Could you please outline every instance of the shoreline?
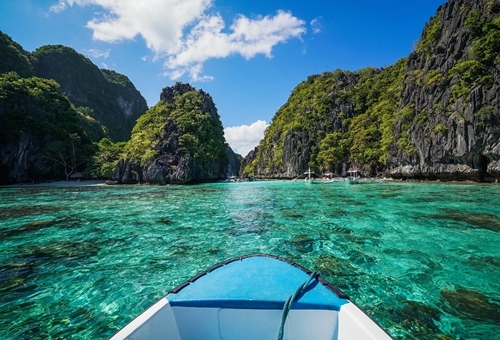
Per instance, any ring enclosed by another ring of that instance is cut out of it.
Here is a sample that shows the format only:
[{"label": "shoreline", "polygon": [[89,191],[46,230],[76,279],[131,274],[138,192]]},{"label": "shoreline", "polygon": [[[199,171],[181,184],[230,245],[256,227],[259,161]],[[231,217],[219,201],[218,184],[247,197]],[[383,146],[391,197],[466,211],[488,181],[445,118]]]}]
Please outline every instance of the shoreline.
[{"label": "shoreline", "polygon": [[[56,181],[37,183],[19,183],[4,185],[0,185],[0,189],[17,188],[55,187],[72,187],[95,186],[110,186],[105,180],[66,181],[62,180],[60,181]],[[498,181],[494,182],[485,181],[481,182],[469,180],[438,180],[418,179],[380,178],[387,182],[402,183],[421,183],[432,184],[430,183],[439,184],[465,184],[488,185],[496,185],[500,184]],[[268,178],[259,178],[255,181],[294,181],[290,179]],[[125,184],[127,185],[135,185],[139,186],[144,185],[157,185],[159,184],[141,183],[137,183],[135,184]],[[194,185],[192,184],[175,184],[178,185]],[[368,182],[370,182],[368,178],[362,178]],[[119,186],[124,184],[115,184]],[[165,184],[169,186],[174,184]],[[223,183],[230,183],[228,182],[220,182]],[[203,183],[195,183],[198,184],[205,184]]]},{"label": "shoreline", "polygon": [[102,186],[106,185],[105,180],[87,180],[85,181],[58,181],[38,183],[20,183],[4,185],[0,185],[0,189],[7,188],[20,188],[43,187],[69,187],[92,186]]}]

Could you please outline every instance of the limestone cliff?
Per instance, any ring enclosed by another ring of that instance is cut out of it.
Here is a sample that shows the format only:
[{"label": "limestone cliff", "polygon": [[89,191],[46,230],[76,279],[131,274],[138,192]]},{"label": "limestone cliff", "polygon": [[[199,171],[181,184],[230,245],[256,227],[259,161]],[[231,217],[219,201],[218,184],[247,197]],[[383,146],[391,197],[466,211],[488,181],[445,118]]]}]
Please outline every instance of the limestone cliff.
[{"label": "limestone cliff", "polygon": [[160,97],[160,102],[144,114],[138,121],[133,130],[132,136],[125,149],[127,156],[118,163],[113,179],[121,183],[182,184],[220,180],[226,178],[229,163],[227,150],[228,146],[225,142],[222,125],[216,108],[210,95],[201,90],[197,90],[188,84],[177,83],[171,87],[164,88]]},{"label": "limestone cliff", "polygon": [[66,96],[62,95],[59,91],[59,86],[55,81],[36,77],[22,78],[16,73],[12,72],[0,76],[0,185],[13,183],[38,181],[57,178],[66,178],[74,172],[82,170],[90,162],[93,147],[86,131],[87,124],[97,123],[74,108]]},{"label": "limestone cliff", "polygon": [[115,141],[125,141],[129,139],[131,131],[138,117],[148,109],[146,101],[127,77],[116,72],[108,70],[101,70],[88,59],[71,48],[59,45],[48,45],[39,48],[33,52],[35,73],[38,77],[56,80],[61,86],[61,91],[67,96],[76,107],[90,107],[92,117],[105,126],[111,139]]},{"label": "limestone cliff", "polygon": [[115,140],[124,140],[128,138],[136,119],[147,110],[146,102],[127,77],[110,70],[100,70],[89,60],[72,49],[62,46],[45,46],[32,53],[27,52],[7,35],[0,31],[0,184],[4,184],[68,178],[73,172],[84,172],[87,176],[91,173],[95,147],[92,143],[104,137],[110,137]]},{"label": "limestone cliff", "polygon": [[[264,138],[256,149],[250,152],[242,162],[242,168],[245,175],[273,178],[293,178],[302,174],[310,167],[312,159],[318,155],[320,142],[328,135],[345,133],[348,128],[347,122],[355,115],[354,105],[351,100],[343,95],[359,82],[360,74],[338,71],[332,72],[326,72],[321,75],[311,76],[293,90],[286,104],[279,109],[266,132]],[[341,171],[342,161],[335,166]]]},{"label": "limestone cliff", "polygon": [[438,9],[436,14],[426,25],[414,53],[390,66],[379,70],[368,68],[354,72],[342,71],[328,72],[310,77],[294,89],[287,102],[277,112],[259,145],[242,162],[242,171],[245,175],[276,178],[290,178],[300,175],[309,167],[318,172],[333,171],[343,176],[346,167],[354,165],[360,168],[365,175],[383,175],[397,178],[492,181],[500,178],[500,0],[449,0]]},{"label": "limestone cliff", "polygon": [[395,135],[407,134],[412,144],[404,150],[393,143],[388,160],[387,175],[398,178],[493,180],[500,177],[500,58],[500,24],[497,7],[494,1],[453,0],[446,3],[438,9],[436,16],[427,24],[417,49],[409,57],[401,97],[400,109],[409,112],[408,116],[399,118],[395,127]]}]

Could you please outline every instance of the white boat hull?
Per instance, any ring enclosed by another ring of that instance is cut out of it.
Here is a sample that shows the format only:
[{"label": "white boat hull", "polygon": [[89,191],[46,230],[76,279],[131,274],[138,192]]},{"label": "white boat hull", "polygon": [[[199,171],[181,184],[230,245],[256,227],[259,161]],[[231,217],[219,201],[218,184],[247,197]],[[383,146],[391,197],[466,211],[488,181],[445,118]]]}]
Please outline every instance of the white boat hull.
[{"label": "white boat hull", "polygon": [[[281,295],[283,287],[287,294],[292,286],[308,277],[300,266],[290,264],[274,259],[252,257],[224,264],[220,274],[216,273],[220,267],[214,267],[175,289],[131,322],[110,339],[113,340],[146,340],[157,339],[180,340],[276,340],[280,329],[283,313],[283,304],[281,298],[275,299],[276,294]],[[392,338],[341,292],[321,279],[315,279],[305,292],[292,305],[283,327],[283,339],[292,340],[354,340],[359,339],[386,340]],[[221,284],[219,277],[241,279],[235,285],[227,287]],[[273,276],[276,271],[283,268],[286,272],[285,281],[282,274]],[[239,268],[241,261],[247,264],[240,276]],[[248,281],[253,277],[260,277],[252,283]],[[259,273],[255,272],[261,269],[261,262],[265,266]],[[206,294],[212,298],[206,300]]]},{"label": "white boat hull", "polygon": [[[174,340],[196,339],[215,340],[275,340],[279,328],[282,310],[231,309],[170,306],[165,297],[111,338],[111,340],[133,339],[138,340],[163,339]],[[352,302],[342,306],[341,311],[313,310],[291,310],[285,324],[284,339],[293,340],[301,340],[312,339],[319,340],[392,339]]]}]

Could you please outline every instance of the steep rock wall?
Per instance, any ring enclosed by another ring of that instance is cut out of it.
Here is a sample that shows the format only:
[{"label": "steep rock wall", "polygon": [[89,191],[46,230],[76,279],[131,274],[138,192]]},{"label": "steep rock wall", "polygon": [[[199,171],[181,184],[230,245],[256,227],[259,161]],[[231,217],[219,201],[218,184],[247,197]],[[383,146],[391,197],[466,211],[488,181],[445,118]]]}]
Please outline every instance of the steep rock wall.
[{"label": "steep rock wall", "polygon": [[[147,145],[154,145],[153,150],[141,147],[135,155],[131,153],[128,158],[120,161],[117,165],[113,179],[119,183],[182,184],[221,180],[226,178],[230,165],[234,168],[239,168],[239,163],[231,164],[229,157],[231,153],[235,156],[224,141],[223,130],[217,110],[210,95],[200,90],[196,90],[188,84],[178,83],[171,87],[164,88],[160,96],[160,102],[141,118],[135,128],[131,139],[127,145],[128,150],[134,150],[137,143],[142,143],[144,134],[151,135],[155,129],[153,121],[161,124],[160,134]],[[147,153],[154,155],[151,159],[139,160],[140,156]]]},{"label": "steep rock wall", "polygon": [[146,101],[127,77],[111,70],[101,70],[88,59],[71,48],[59,45],[49,46],[38,48],[32,55],[37,58],[34,66],[37,76],[48,79],[55,79],[61,86],[61,90],[71,101],[77,107],[87,107],[91,109],[92,116],[107,128],[110,138],[115,141],[127,141],[130,137],[131,131],[138,117],[148,109]]},{"label": "steep rock wall", "polygon": [[[343,95],[358,83],[359,75],[349,72],[337,71],[333,73],[327,72],[321,75],[311,76],[305,81],[296,87],[285,105],[277,112],[266,133],[264,138],[256,148],[246,156],[242,163],[242,174],[247,175],[268,178],[281,178],[288,179],[300,176],[307,170],[312,156],[318,153],[317,147],[325,135],[338,132],[344,134],[347,130],[347,122],[355,116],[354,104]],[[304,91],[310,91],[311,95],[304,101],[302,97]],[[341,164],[335,169],[341,173],[345,165]],[[316,85],[322,87],[322,92],[315,89]]]},{"label": "steep rock wall", "polygon": [[415,51],[407,58],[383,69],[365,69],[354,72],[336,71],[310,77],[295,88],[285,105],[277,112],[259,145],[242,161],[242,173],[251,176],[274,178],[290,178],[301,175],[309,166],[318,172],[331,171],[344,176],[347,165],[361,168],[363,175],[379,175],[407,179],[495,181],[499,179],[500,155],[500,0],[450,0],[439,8],[436,15],[426,24]]},{"label": "steep rock wall", "polygon": [[498,16],[489,6],[487,1],[465,0],[449,1],[439,8],[435,18],[431,20],[424,31],[421,41],[430,41],[429,45],[416,50],[409,57],[401,98],[400,109],[410,112],[406,118],[401,117],[396,123],[395,134],[409,133],[412,145],[405,150],[393,144],[389,153],[386,175],[397,178],[459,180],[463,179],[478,180],[493,180],[498,178],[498,161],[500,157],[500,81],[499,64],[485,63],[476,55],[474,46],[479,37],[473,33],[475,20],[492,20]]}]

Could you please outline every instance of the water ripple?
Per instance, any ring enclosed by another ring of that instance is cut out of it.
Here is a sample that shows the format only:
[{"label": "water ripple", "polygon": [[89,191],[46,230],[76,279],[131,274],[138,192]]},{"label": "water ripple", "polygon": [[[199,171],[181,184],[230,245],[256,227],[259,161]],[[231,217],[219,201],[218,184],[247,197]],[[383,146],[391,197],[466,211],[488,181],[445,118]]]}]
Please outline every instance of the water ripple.
[{"label": "water ripple", "polygon": [[60,188],[25,188],[0,190],[0,267],[1,339],[62,338],[87,339],[106,339],[175,286],[197,273],[226,258],[251,253],[269,253],[287,258],[311,269],[319,270],[324,277],[344,291],[397,339],[496,338],[500,322],[500,254],[497,249],[500,239],[500,192],[496,185],[393,183],[347,186],[342,183],[328,185],[276,182],[210,184],[194,186],[128,186]]}]

